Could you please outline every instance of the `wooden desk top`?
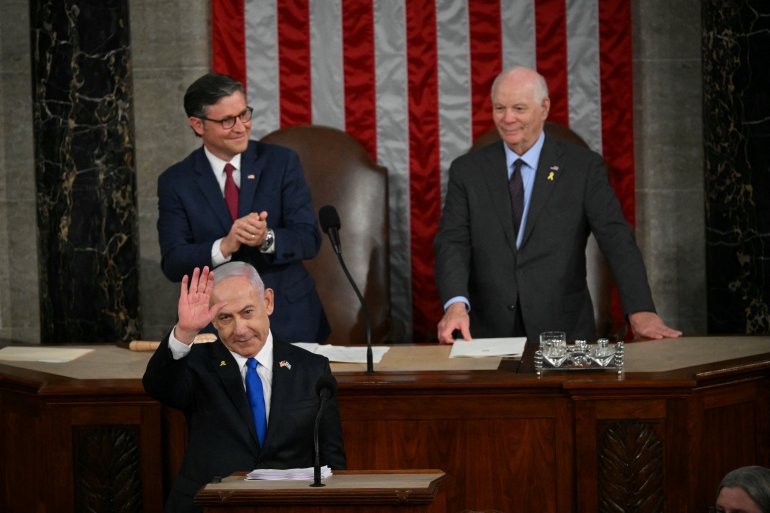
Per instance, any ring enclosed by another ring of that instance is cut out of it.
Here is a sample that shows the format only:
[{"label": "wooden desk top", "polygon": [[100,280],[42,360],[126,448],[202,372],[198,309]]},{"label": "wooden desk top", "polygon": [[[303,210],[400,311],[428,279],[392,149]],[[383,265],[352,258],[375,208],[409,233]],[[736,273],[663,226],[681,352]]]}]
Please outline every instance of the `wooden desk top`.
[{"label": "wooden desk top", "polygon": [[[688,337],[626,344],[626,361],[624,377],[634,380],[649,378],[691,379],[735,369],[758,368],[770,368],[770,337],[724,336]],[[501,362],[501,358],[449,358],[450,346],[433,344],[416,345],[393,345],[376,367],[374,376],[365,375],[365,364],[332,363],[332,369],[342,388],[348,383],[379,385],[383,383],[433,383],[440,381],[445,384],[513,384],[518,380],[536,380],[532,374],[517,374],[506,368],[506,361]],[[71,393],[74,386],[105,388],[105,393],[144,392],[140,381],[152,353],[131,351],[120,347],[106,346],[78,346],[94,350],[70,362],[56,363],[33,361],[0,361],[0,376],[12,377],[34,388],[41,386],[47,388],[47,393],[57,394],[57,385],[66,388],[62,393]],[[568,380],[584,382],[594,379],[605,384],[608,380],[617,381],[612,372],[572,373],[553,373],[541,381],[554,385]]]}]

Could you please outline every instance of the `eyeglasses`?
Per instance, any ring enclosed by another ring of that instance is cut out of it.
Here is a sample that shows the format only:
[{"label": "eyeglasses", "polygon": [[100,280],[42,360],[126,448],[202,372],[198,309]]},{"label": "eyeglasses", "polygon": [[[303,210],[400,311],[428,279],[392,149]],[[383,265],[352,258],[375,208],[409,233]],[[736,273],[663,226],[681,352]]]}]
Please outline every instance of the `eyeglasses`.
[{"label": "eyeglasses", "polygon": [[244,111],[240,113],[236,116],[232,116],[221,119],[213,119],[202,116],[198,118],[205,120],[213,122],[220,123],[223,129],[227,130],[232,129],[235,125],[236,119],[240,119],[240,121],[244,124],[248,123],[252,118],[253,108],[249,106]]}]

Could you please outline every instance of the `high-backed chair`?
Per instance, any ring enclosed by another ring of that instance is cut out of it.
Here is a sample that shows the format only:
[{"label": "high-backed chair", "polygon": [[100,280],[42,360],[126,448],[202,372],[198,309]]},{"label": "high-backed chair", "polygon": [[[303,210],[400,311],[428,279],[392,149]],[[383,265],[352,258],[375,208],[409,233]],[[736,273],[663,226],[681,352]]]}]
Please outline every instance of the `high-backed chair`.
[{"label": "high-backed chair", "polygon": [[[363,146],[346,132],[328,127],[309,125],[283,128],[264,136],[262,141],[290,148],[298,153],[312,196],[313,206],[317,213],[322,206],[331,205],[336,208],[341,221],[340,235],[343,258],[367,305],[372,324],[372,343],[397,341],[404,336],[394,328],[390,312],[388,233],[388,189],[387,170],[371,160]],[[305,263],[314,280],[331,327],[330,343],[345,345],[366,343],[365,321],[359,301],[348,281],[325,234],[319,255]]]},{"label": "high-backed chair", "polygon": [[[598,337],[624,337],[626,329],[625,324],[622,320],[613,318],[612,307],[612,287],[613,283],[610,270],[604,257],[593,235],[590,234],[586,249],[587,281],[593,304]],[[547,136],[577,144],[589,148],[582,138],[568,127],[547,120],[543,129]],[[476,139],[472,147],[471,151],[501,139],[496,128],[493,128]]]}]

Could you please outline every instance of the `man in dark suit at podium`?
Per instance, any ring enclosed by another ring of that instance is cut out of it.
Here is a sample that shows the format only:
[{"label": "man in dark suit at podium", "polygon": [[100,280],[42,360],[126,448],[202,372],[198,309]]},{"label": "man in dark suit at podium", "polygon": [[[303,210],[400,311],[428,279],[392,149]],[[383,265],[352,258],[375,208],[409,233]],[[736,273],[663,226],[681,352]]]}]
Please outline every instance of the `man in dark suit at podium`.
[{"label": "man in dark suit at podium", "polygon": [[[250,471],[257,468],[297,468],[312,467],[314,463],[314,423],[320,404],[318,387],[322,383],[336,385],[327,359],[273,338],[268,317],[273,311],[273,290],[265,288],[256,270],[246,262],[231,262],[214,271],[194,269],[191,280],[183,276],[178,307],[178,322],[150,359],[143,380],[146,391],[160,402],[183,411],[186,417],[189,439],[183,463],[166,503],[166,512],[193,512],[201,510],[193,502],[195,494],[215,476],[226,476],[237,471]],[[345,469],[346,461],[337,402],[333,395],[322,414],[319,435],[320,463],[335,469]],[[216,342],[192,344],[196,335],[212,321],[220,337]]]},{"label": "man in dark suit at podium", "polygon": [[445,202],[435,242],[437,286],[446,312],[438,325],[438,341],[451,344],[455,330],[465,337],[496,337],[525,336],[535,340],[542,331],[557,330],[566,332],[568,339],[596,339],[596,329],[586,277],[585,249],[589,233],[593,233],[612,271],[632,330],[637,337],[653,339],[681,336],[681,332],[665,325],[655,311],[642,257],[609,182],[601,157],[592,151],[548,137],[543,130],[551,105],[545,80],[533,69],[518,67],[499,74],[492,87],[493,118],[502,140],[458,158],[451,164]]},{"label": "man in dark suit at podium", "polygon": [[158,232],[163,273],[171,280],[177,282],[196,267],[214,268],[228,261],[247,261],[255,267],[268,287],[275,291],[275,311],[271,319],[273,332],[284,342],[322,342],[329,336],[330,329],[312,278],[303,265],[303,260],[315,258],[320,248],[321,237],[307,184],[297,154],[286,148],[250,140],[252,109],[247,104],[242,84],[224,75],[208,73],[191,84],[183,99],[190,127],[201,140],[203,146],[161,174],[158,180]]}]

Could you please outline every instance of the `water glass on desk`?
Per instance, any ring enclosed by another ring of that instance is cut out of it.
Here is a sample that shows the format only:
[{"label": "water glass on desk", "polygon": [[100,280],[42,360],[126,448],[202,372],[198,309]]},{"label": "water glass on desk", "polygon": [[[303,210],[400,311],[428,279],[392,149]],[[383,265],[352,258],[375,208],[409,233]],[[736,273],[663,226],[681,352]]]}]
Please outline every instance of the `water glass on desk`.
[{"label": "water glass on desk", "polygon": [[555,366],[559,366],[567,356],[566,333],[561,331],[547,331],[540,334],[540,349],[545,359]]}]

